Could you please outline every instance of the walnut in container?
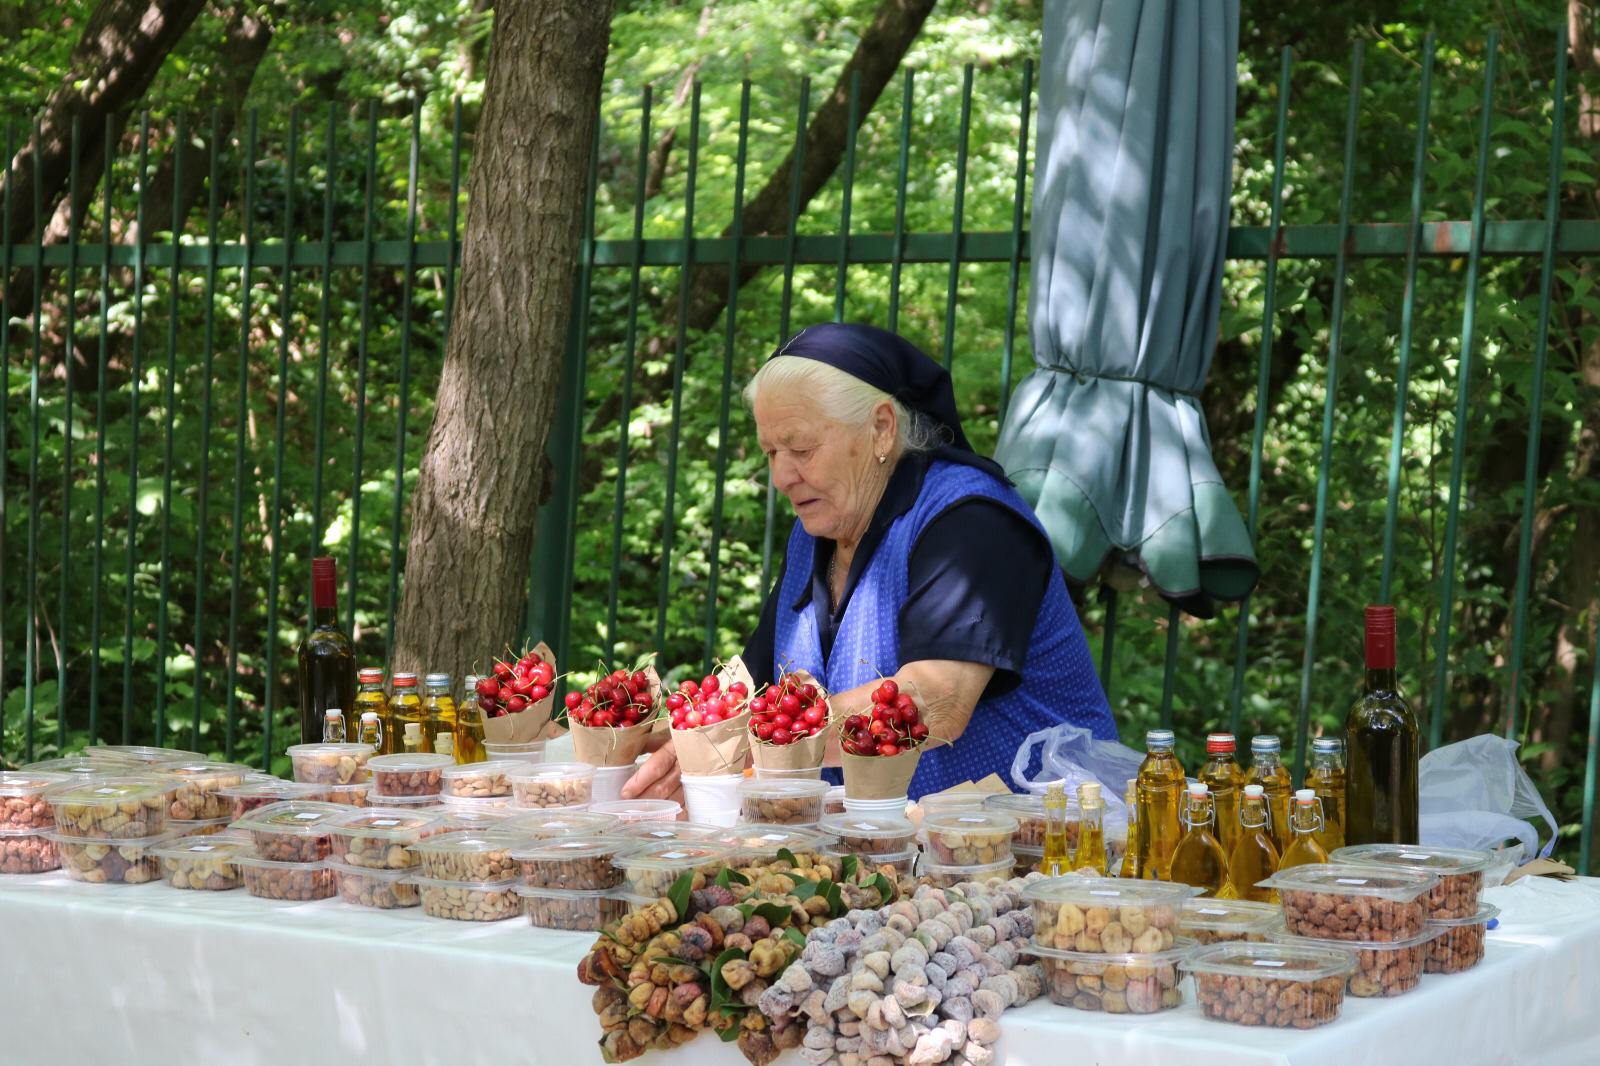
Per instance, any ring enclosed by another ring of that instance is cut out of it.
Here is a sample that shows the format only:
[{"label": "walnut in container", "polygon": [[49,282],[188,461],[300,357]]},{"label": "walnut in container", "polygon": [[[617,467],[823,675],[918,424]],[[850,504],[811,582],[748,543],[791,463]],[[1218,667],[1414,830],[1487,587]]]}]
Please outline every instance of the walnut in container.
[{"label": "walnut in container", "polygon": [[180,761],[159,764],[151,771],[158,776],[174,779],[176,788],[169,798],[169,815],[173,820],[198,821],[232,817],[233,800],[220,791],[242,785],[254,772],[245,765],[202,761]]},{"label": "walnut in container", "polygon": [[340,805],[308,801],[286,801],[258,809],[233,823],[233,828],[248,831],[259,859],[271,862],[315,862],[326,858],[331,851],[330,833],[335,821],[348,810]]},{"label": "walnut in container", "polygon": [[465,830],[432,836],[411,845],[410,849],[417,859],[417,868],[423,877],[444,881],[483,883],[509,881],[517,877],[518,867],[510,852],[522,842],[517,836],[506,832]]},{"label": "walnut in container", "polygon": [[621,884],[623,873],[612,861],[619,855],[638,848],[641,843],[614,837],[563,837],[540,841],[515,849],[511,856],[519,863],[523,884],[540,888],[574,890],[611,889]]},{"label": "walnut in container", "polygon": [[1247,1026],[1309,1029],[1334,1021],[1341,1011],[1347,978],[1356,965],[1349,951],[1278,944],[1224,943],[1199,948],[1179,965],[1195,977],[1197,1002],[1205,1017]]},{"label": "walnut in container", "polygon": [[330,785],[346,785],[369,781],[368,761],[375,755],[372,745],[356,743],[313,743],[290,746],[287,750],[296,781]]},{"label": "walnut in container", "polygon": [[105,777],[87,777],[50,788],[44,795],[52,807],[57,832],[63,836],[115,839],[142,839],[160,835],[167,830],[169,799],[176,786],[171,780],[147,775]]}]

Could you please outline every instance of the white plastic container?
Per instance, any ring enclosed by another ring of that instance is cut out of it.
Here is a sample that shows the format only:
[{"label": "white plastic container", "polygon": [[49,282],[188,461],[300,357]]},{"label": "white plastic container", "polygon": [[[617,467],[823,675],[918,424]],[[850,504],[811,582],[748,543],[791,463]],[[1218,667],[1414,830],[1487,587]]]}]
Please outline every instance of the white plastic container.
[{"label": "white plastic container", "polygon": [[[846,796],[843,799],[843,808],[846,813],[869,816],[890,814],[904,816],[909,801],[907,797],[897,797],[885,799],[857,799]],[[825,801],[825,812],[827,806]]]},{"label": "white plastic container", "polygon": [[596,767],[592,784],[592,802],[597,803],[614,801],[621,798],[621,790],[638,768],[637,763],[623,766],[607,767]]},{"label": "white plastic container", "polygon": [[819,780],[745,780],[739,785],[738,792],[741,804],[741,821],[797,825],[815,825],[822,817],[823,800],[830,786]]},{"label": "white plastic container", "polygon": [[401,753],[371,758],[367,765],[373,779],[372,798],[395,797],[437,796],[441,790],[445,768],[454,766],[453,756],[434,753]]},{"label": "white plastic container", "polygon": [[552,763],[528,764],[508,774],[515,806],[527,809],[584,809],[592,802],[595,767],[584,763]]},{"label": "white plastic container", "polygon": [[536,763],[544,761],[547,740],[536,740],[523,743],[503,743],[485,742],[484,747],[488,761],[499,761],[504,760]]},{"label": "white plastic container", "polygon": [[740,774],[708,775],[684,775],[680,778],[684,793],[688,820],[701,823],[727,827],[737,824],[740,814],[739,788],[745,778]]},{"label": "white plastic container", "polygon": [[517,885],[516,891],[520,897],[530,925],[535,928],[571,931],[595,932],[625,915],[630,907],[627,901],[609,889],[578,890]]},{"label": "white plastic container", "polygon": [[682,805],[673,800],[661,799],[633,799],[590,805],[589,810],[593,813],[615,816],[621,824],[629,824],[647,822],[669,822],[677,820],[683,811]]},{"label": "white plastic container", "polygon": [[512,792],[509,774],[523,769],[529,763],[498,760],[490,762],[478,762],[446,767],[442,772],[441,795],[446,798],[475,800],[503,798],[509,803]]}]

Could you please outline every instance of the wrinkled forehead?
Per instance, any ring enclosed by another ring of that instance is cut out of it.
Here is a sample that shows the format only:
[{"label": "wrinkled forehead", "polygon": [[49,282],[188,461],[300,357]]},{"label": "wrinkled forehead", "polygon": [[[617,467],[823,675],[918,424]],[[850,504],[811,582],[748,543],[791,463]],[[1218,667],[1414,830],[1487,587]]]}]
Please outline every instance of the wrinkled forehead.
[{"label": "wrinkled forehead", "polygon": [[758,440],[764,447],[793,445],[798,442],[814,442],[839,427],[837,422],[827,414],[813,398],[803,393],[761,393],[751,408],[756,423]]}]

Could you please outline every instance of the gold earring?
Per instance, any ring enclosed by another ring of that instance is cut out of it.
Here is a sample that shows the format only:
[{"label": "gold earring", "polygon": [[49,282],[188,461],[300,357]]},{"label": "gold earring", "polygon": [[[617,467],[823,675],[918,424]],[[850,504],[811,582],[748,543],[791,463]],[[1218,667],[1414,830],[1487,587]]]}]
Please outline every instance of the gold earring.
[{"label": "gold earring", "polygon": [[887,455],[877,455],[877,462],[881,465],[887,462]]}]

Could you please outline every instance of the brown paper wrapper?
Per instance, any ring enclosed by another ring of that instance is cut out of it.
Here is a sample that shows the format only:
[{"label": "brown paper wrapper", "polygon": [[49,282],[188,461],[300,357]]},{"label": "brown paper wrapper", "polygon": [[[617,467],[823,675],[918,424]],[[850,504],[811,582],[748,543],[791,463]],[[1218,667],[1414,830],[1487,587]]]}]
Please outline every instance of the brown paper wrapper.
[{"label": "brown paper wrapper", "polygon": [[[497,718],[487,717],[483,719],[485,741],[497,744],[518,744],[531,742],[547,735],[546,728],[550,722],[556,696],[552,694],[516,714],[508,714]],[[531,650],[554,667],[556,663],[552,650],[542,641]],[[478,698],[474,693],[467,696],[474,701]]]},{"label": "brown paper wrapper", "polygon": [[977,782],[964,781],[939,792],[925,795],[909,808],[907,816],[920,829],[923,810],[922,804],[932,797],[951,795],[978,795],[1007,794],[1011,792],[1004,780],[996,774],[992,773]]},{"label": "brown paper wrapper", "polygon": [[872,800],[897,798],[907,796],[909,785],[920,759],[921,746],[891,757],[842,754],[844,785],[847,798]]},{"label": "brown paper wrapper", "polygon": [[[589,727],[569,719],[570,730],[573,737],[575,757],[578,761],[599,767],[631,766],[642,752],[650,735],[662,721],[657,717],[630,727]],[[655,713],[659,716],[661,705],[661,683],[655,668],[649,665],[645,670],[654,699]]]},{"label": "brown paper wrapper", "polygon": [[[688,729],[671,729],[671,738],[682,773],[697,776],[742,773],[749,756],[751,740],[748,728],[750,712],[747,700],[740,713],[719,723]],[[740,657],[736,655],[715,672],[725,692],[731,683],[742,682],[752,693],[755,687],[752,676]]]},{"label": "brown paper wrapper", "polygon": [[[751,735],[751,751],[753,763],[758,768],[769,770],[792,770],[820,768],[824,760],[828,741],[832,728],[784,746],[765,743]],[[796,676],[804,683],[815,684],[825,700],[830,695],[817,679],[806,671],[795,671]],[[834,720],[830,717],[830,728]]]}]

